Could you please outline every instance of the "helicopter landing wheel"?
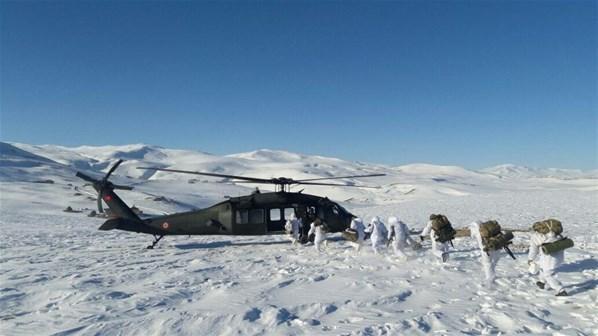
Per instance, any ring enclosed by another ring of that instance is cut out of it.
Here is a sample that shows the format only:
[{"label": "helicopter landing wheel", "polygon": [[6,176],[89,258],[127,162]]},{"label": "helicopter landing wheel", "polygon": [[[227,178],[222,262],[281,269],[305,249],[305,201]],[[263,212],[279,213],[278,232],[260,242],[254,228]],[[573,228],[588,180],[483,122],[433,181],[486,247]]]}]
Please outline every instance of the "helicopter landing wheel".
[{"label": "helicopter landing wheel", "polygon": [[147,249],[153,249],[156,244],[165,236],[163,235],[159,235],[161,236],[154,235],[154,240],[151,245],[147,246]]}]

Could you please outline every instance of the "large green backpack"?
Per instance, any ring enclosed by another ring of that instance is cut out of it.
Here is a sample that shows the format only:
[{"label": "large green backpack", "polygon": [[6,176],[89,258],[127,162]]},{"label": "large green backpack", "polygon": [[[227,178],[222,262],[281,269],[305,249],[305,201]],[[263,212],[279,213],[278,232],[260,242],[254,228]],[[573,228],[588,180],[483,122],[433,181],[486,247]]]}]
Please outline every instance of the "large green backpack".
[{"label": "large green backpack", "polygon": [[560,235],[563,231],[562,224],[559,220],[555,219],[545,219],[547,220],[540,221],[533,224],[532,229],[537,232],[542,234],[546,234],[550,232],[552,232],[556,235]]},{"label": "large green backpack", "polygon": [[456,233],[447,217],[441,214],[433,214],[429,216],[432,223],[432,229],[434,230],[436,237],[436,241],[441,242],[445,242],[450,241],[454,239]]},{"label": "large green backpack", "polygon": [[512,233],[508,232],[502,233],[501,228],[498,222],[494,220],[490,220],[481,224],[479,229],[482,240],[484,247],[485,252],[496,250],[507,247],[512,243],[511,241],[514,237]]}]

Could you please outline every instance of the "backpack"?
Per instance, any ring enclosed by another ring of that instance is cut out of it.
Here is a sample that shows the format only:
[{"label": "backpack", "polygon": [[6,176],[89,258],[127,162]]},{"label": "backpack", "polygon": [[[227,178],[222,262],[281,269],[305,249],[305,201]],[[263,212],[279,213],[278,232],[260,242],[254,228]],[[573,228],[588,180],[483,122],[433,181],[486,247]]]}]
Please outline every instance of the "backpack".
[{"label": "backpack", "polygon": [[444,243],[445,242],[450,241],[455,238],[456,231],[452,227],[450,222],[446,216],[439,214],[437,215],[433,214],[429,217],[432,222],[432,229],[434,230],[436,237],[436,241]]},{"label": "backpack", "polygon": [[358,234],[356,230],[352,229],[349,228],[342,232],[342,237],[352,242],[357,242],[358,238]]},{"label": "backpack", "polygon": [[487,239],[491,237],[495,236],[501,233],[501,228],[498,222],[494,220],[490,220],[481,224],[479,229],[481,237]]},{"label": "backpack", "polygon": [[512,232],[508,232],[502,233],[501,228],[498,222],[494,220],[490,220],[485,222],[480,225],[480,233],[485,252],[496,250],[507,247],[512,243],[513,236]]},{"label": "backpack", "polygon": [[451,225],[450,221],[447,218],[447,217],[441,214],[435,215],[437,214],[432,214],[431,216],[430,214],[430,219],[432,222],[432,227],[434,231],[438,231],[442,229],[444,226]]},{"label": "backpack", "polygon": [[550,232],[552,232],[556,235],[560,235],[563,231],[562,224],[559,220],[555,219],[548,219],[546,220],[540,221],[533,224],[532,229],[537,232],[542,234],[546,234]]}]

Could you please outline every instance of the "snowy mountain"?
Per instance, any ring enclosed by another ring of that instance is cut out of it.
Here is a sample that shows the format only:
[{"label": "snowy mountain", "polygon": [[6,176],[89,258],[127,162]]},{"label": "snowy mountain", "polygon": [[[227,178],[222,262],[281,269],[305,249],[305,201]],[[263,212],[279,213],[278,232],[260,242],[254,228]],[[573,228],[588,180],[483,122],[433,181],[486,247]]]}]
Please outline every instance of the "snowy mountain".
[{"label": "snowy mountain", "polygon": [[[142,166],[147,166],[266,178],[279,177],[290,177],[296,179],[303,179],[381,173],[387,176],[364,179],[345,179],[338,182],[350,185],[380,185],[382,189],[336,188],[305,186],[305,192],[320,193],[324,192],[332,198],[339,200],[350,200],[363,203],[383,203],[403,198],[404,194],[419,195],[447,194],[452,195],[467,195],[475,191],[520,188],[551,188],[551,182],[538,186],[534,179],[551,177],[559,188],[591,188],[598,177],[594,172],[584,172],[577,170],[549,169],[536,169],[511,165],[503,165],[476,171],[454,166],[442,166],[426,164],[413,164],[395,167],[346,161],[341,159],[318,156],[311,156],[281,151],[263,149],[251,152],[219,156],[191,150],[177,150],[140,144],[121,146],[84,146],[71,148],[67,147],[47,145],[38,146],[14,143],[2,143],[0,154],[3,170],[1,178],[5,180],[34,180],[46,175],[49,179],[52,175],[61,176],[69,182],[74,182],[73,172],[79,170],[100,175],[107,171],[110,165],[119,159],[126,160],[114,175],[132,179],[132,183],[167,180],[185,182],[227,182],[216,178],[135,169]],[[236,186],[240,193],[249,187],[245,184]],[[266,185],[259,188],[272,189]],[[22,169],[29,164],[29,169]]]},{"label": "snowy mountain", "polygon": [[495,175],[504,178],[546,178],[567,179],[598,178],[598,173],[596,170],[588,171],[584,171],[577,169],[562,169],[550,168],[544,169],[532,168],[510,164],[504,164],[480,170],[482,172]]},{"label": "snowy mountain", "polygon": [[[506,165],[475,171],[460,167],[414,164],[395,167],[263,149],[252,152],[221,156],[190,150],[176,150],[147,145],[67,147],[0,143],[0,335],[200,335],[452,335],[457,334],[480,335],[520,334],[557,335],[593,335],[598,329],[598,281],[598,179],[595,171],[536,169]],[[431,213],[445,213],[458,229],[475,220],[496,219],[505,227],[526,231],[534,221],[551,217],[560,219],[576,246],[566,251],[566,262],[559,270],[559,276],[571,296],[556,298],[553,292],[536,288],[537,277],[529,274],[525,255],[529,233],[517,232],[512,248],[518,260],[502,257],[497,266],[498,279],[492,287],[483,283],[479,258],[481,252],[470,238],[456,238],[448,263],[441,266],[430,254],[429,241],[421,251],[408,251],[408,259],[396,258],[389,249],[376,256],[367,246],[358,253],[336,233],[322,254],[310,246],[292,246],[286,236],[168,236],[153,250],[144,250],[151,236],[119,231],[97,231],[104,219],[85,216],[95,207],[95,192],[74,174],[78,170],[100,178],[118,158],[126,160],[113,175],[110,181],[135,187],[134,191],[118,191],[124,201],[150,215],[176,212],[209,206],[227,196],[245,195],[253,189],[252,185],[234,185],[225,179],[139,170],[138,166],[153,166],[248,176],[307,178],[383,173],[383,177],[337,180],[348,185],[380,185],[380,190],[354,187],[305,187],[305,192],[328,196],[368,222],[373,216],[398,216],[413,229],[422,229]],[[62,212],[67,205],[80,212]]]}]

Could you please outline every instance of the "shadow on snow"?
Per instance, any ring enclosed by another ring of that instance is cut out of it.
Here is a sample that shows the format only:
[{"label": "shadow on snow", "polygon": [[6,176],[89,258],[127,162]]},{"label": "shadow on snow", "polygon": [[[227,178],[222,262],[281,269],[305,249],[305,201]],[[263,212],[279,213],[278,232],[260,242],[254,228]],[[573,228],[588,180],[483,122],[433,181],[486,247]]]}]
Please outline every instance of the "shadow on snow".
[{"label": "shadow on snow", "polygon": [[230,240],[225,240],[227,241],[223,241],[200,243],[193,243],[181,244],[175,245],[176,248],[181,249],[195,249],[218,248],[230,246],[239,246],[262,245],[275,245],[290,244],[290,241],[269,241],[265,242],[261,241],[252,241],[234,242]]},{"label": "shadow on snow", "polygon": [[561,265],[558,269],[559,272],[569,273],[576,272],[580,272],[586,270],[593,270],[598,268],[598,261],[594,258],[589,258],[587,259],[579,260],[573,263],[569,263]]}]

